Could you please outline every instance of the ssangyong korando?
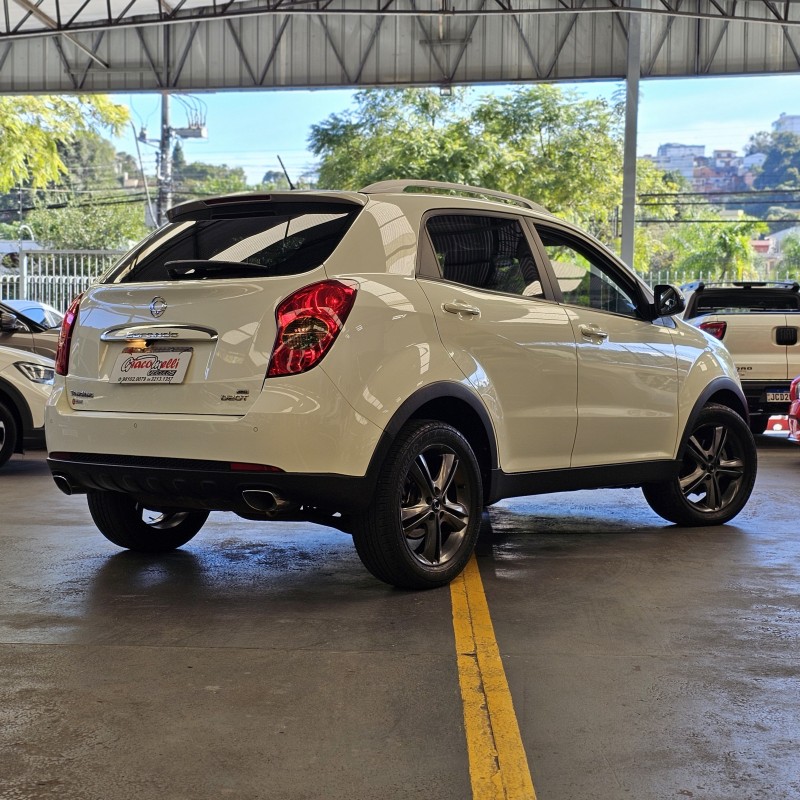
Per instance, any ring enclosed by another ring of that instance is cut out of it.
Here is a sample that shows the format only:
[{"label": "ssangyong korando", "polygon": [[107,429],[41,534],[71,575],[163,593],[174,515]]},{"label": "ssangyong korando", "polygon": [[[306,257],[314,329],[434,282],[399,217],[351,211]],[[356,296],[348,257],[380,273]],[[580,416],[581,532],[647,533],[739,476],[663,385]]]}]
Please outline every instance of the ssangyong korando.
[{"label": "ssangyong korando", "polygon": [[50,468],[59,487],[68,494],[85,493],[95,525],[121,548],[159,552],[182,546],[200,530],[211,510],[231,511],[249,520],[312,520],[348,531],[365,566],[379,579],[398,586],[420,588],[444,585],[460,572],[473,551],[484,507],[508,497],[579,488],[641,486],[647,502],[663,518],[687,526],[723,524],[743,509],[755,481],[756,453],[736,368],[722,343],[676,318],[684,299],[672,286],[649,288],[600,243],[524,198],[464,186],[395,180],[352,192],[293,192],[228,196],[190,202],[172,209],[169,223],[141,243],[70,307],[63,325],[46,425]]}]

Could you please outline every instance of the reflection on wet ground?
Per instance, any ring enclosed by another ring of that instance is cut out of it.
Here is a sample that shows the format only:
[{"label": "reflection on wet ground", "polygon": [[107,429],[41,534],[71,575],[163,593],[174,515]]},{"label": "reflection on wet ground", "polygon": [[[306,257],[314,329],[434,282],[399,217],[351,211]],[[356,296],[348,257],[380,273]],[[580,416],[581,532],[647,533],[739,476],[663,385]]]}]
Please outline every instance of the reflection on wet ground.
[{"label": "reflection on wet ground", "polygon": [[[297,523],[265,526],[214,513],[206,527],[185,549],[158,558],[120,551],[95,532],[82,498],[66,498],[53,487],[41,457],[13,458],[0,475],[0,578],[5,588],[0,604],[0,798],[189,798],[410,798],[465,799],[469,786],[448,592],[400,592],[376,582],[360,564],[349,537],[335,530]],[[538,795],[545,800],[694,797],[710,800],[800,798],[800,670],[795,659],[800,638],[800,559],[796,491],[800,451],[783,440],[759,437],[761,469],[753,500],[732,525],[688,531],[666,523],[651,512],[638,489],[547,495],[500,502],[486,512],[476,553]]]}]

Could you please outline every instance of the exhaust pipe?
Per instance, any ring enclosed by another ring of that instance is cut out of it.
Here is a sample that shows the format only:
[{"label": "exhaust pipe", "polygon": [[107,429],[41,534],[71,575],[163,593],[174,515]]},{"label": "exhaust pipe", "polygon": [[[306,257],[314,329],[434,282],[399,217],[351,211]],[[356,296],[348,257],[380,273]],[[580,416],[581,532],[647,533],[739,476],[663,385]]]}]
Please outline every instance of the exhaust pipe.
[{"label": "exhaust pipe", "polygon": [[274,511],[284,502],[271,491],[262,489],[246,489],[242,491],[242,498],[248,506],[257,511],[263,513],[269,513]]},{"label": "exhaust pipe", "polygon": [[73,488],[68,478],[61,474],[54,474],[53,479],[59,489],[66,495],[71,496],[74,492]]}]

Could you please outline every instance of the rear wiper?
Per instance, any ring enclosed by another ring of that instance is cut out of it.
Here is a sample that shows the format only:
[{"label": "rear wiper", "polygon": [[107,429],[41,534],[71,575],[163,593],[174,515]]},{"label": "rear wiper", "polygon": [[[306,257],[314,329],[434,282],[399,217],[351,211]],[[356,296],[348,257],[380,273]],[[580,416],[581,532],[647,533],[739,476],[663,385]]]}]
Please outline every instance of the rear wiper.
[{"label": "rear wiper", "polygon": [[227,279],[267,276],[274,274],[272,269],[262,265],[245,262],[218,260],[214,261],[199,259],[168,260],[164,265],[171,280],[202,280],[222,278]]}]

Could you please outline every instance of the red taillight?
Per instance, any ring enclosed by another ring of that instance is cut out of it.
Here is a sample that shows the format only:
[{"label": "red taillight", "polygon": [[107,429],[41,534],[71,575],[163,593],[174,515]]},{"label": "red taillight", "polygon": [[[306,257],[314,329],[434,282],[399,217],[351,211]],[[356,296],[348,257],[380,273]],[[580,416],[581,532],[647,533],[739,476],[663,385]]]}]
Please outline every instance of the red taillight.
[{"label": "red taillight", "polygon": [[59,375],[65,376],[68,370],[68,366],[72,335],[75,321],[76,321],[80,302],[83,295],[80,294],[74,298],[67,311],[63,320],[59,337],[55,362],[55,372]]},{"label": "red taillight", "polygon": [[791,402],[797,401],[800,397],[800,376],[797,376],[792,382],[790,386],[790,390],[789,392]]},{"label": "red taillight", "polygon": [[334,280],[326,280],[305,287],[297,291],[282,302],[276,311],[277,335],[266,377],[273,377],[301,373],[312,368],[325,356],[341,330],[355,301],[356,288]]},{"label": "red taillight", "polygon": [[722,340],[726,332],[727,324],[725,321],[710,321],[706,322],[700,323],[698,327],[707,332],[716,338]]}]

